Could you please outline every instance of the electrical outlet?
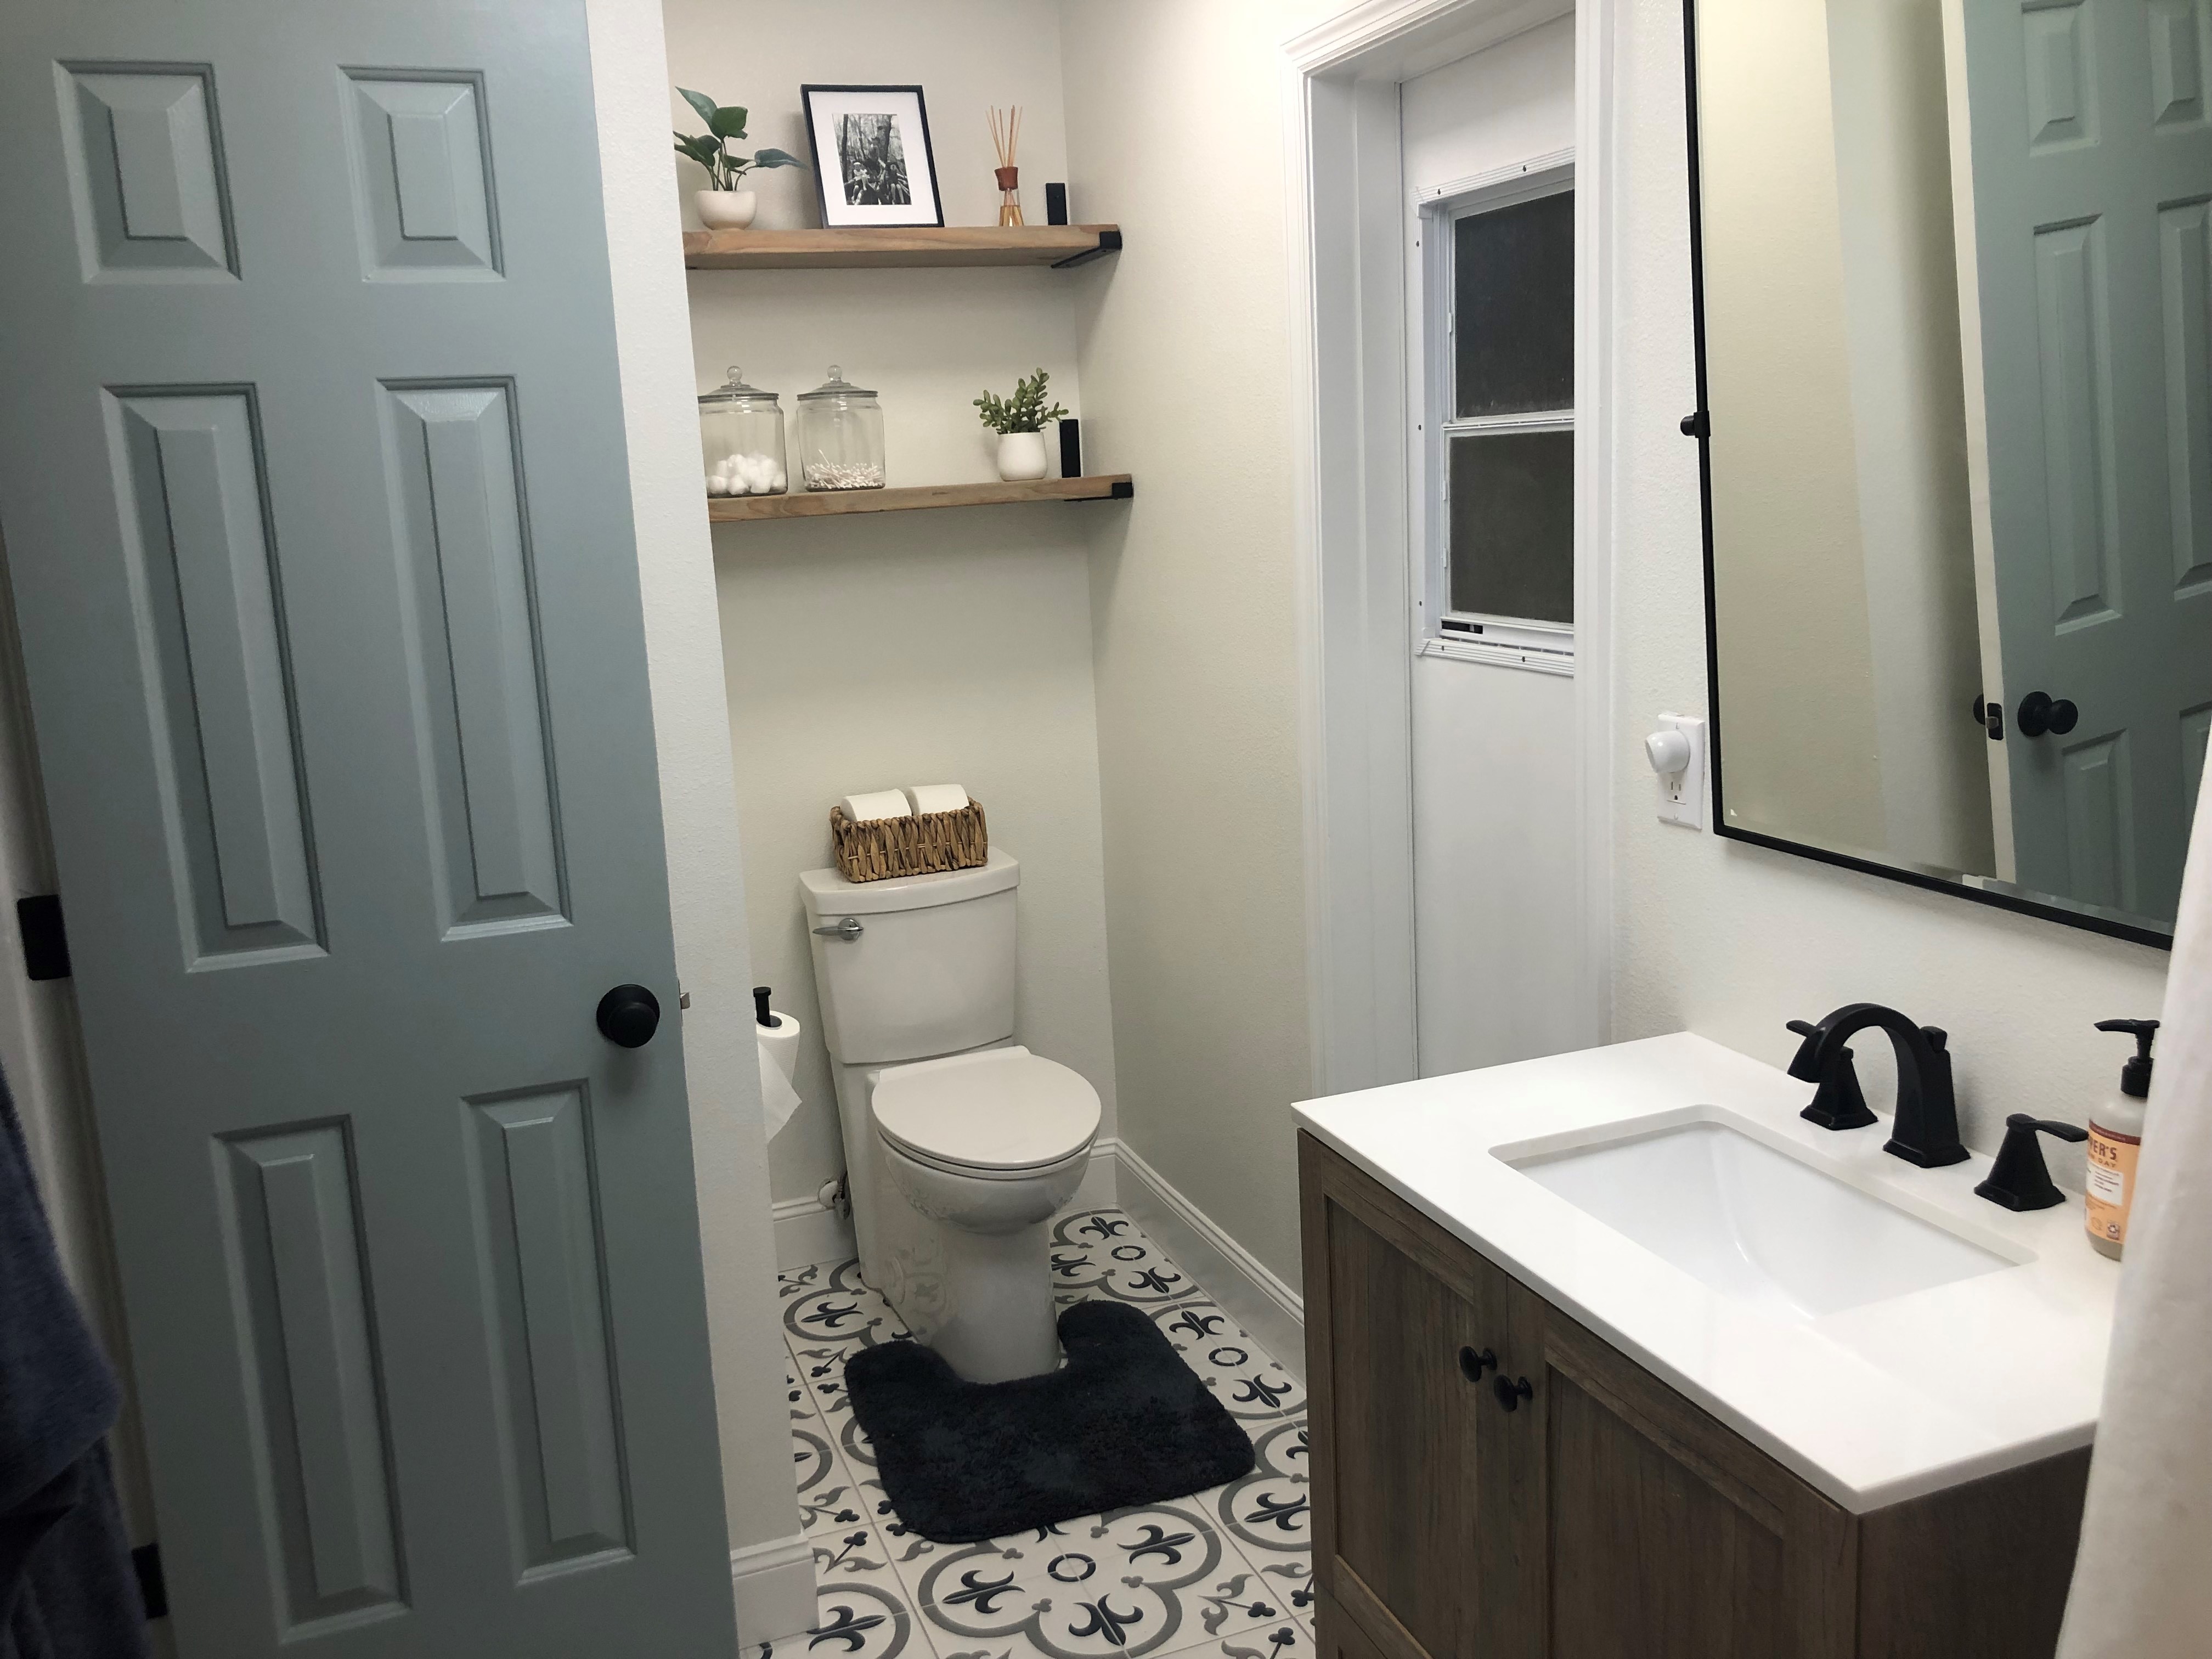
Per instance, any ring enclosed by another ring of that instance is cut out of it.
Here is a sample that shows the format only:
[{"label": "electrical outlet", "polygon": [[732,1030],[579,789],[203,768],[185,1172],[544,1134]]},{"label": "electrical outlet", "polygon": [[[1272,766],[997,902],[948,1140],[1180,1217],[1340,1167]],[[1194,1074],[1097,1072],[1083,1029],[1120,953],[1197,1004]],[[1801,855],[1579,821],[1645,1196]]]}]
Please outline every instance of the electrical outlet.
[{"label": "electrical outlet", "polygon": [[1662,714],[1657,718],[1657,728],[1646,741],[1647,756],[1655,769],[1658,788],[1658,816],[1661,821],[1701,830],[1705,824],[1705,722],[1703,718]]}]

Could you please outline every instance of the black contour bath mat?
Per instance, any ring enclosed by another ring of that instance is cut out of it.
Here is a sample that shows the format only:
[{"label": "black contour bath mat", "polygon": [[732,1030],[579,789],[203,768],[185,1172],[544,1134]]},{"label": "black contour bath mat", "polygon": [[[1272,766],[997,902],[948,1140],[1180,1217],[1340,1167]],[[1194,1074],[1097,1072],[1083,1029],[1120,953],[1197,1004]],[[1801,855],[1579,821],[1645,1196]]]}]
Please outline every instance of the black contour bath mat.
[{"label": "black contour bath mat", "polygon": [[886,1496],[903,1523],[930,1540],[948,1544],[976,1541],[1118,1508],[1183,1497],[1243,1476],[1255,1466],[1254,1444],[1145,1313],[1127,1304],[1100,1301],[1077,1304],[1057,1323],[1068,1364],[1054,1372],[990,1385],[963,1381],[935,1352],[906,1340],[867,1348],[847,1361],[846,1383],[859,1424],[871,1437]]}]

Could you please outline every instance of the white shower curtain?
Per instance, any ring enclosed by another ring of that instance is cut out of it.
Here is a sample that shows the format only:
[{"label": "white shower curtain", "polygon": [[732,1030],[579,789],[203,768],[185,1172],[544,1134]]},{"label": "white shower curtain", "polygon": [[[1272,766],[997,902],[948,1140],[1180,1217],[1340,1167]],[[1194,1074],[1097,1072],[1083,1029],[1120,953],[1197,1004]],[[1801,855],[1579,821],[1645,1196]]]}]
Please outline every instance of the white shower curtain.
[{"label": "white shower curtain", "polygon": [[2201,792],[2180,905],[2144,1139],[2140,1184],[2133,1208],[2080,1550],[2058,1651],[2059,1659],[2203,1659],[2212,1653],[2212,788]]}]

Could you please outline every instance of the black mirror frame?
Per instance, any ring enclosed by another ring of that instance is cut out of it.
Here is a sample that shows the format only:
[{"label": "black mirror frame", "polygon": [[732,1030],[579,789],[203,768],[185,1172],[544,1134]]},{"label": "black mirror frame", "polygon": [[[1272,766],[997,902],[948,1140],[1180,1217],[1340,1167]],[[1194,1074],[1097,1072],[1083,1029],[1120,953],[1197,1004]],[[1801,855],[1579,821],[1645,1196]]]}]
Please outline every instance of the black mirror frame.
[{"label": "black mirror frame", "polygon": [[1682,421],[1682,431],[1698,443],[1702,536],[1708,714],[1707,753],[1713,832],[1723,837],[2160,950],[2172,951],[2172,930],[2158,928],[2151,921],[2091,906],[2075,906],[2055,896],[2033,896],[1985,878],[1928,866],[1888,864],[1822,846],[1729,825],[1723,805],[1723,757],[1718,656],[1703,260],[1697,0],[1683,0],[1686,113],[1688,159],[1688,203],[1696,410]]}]

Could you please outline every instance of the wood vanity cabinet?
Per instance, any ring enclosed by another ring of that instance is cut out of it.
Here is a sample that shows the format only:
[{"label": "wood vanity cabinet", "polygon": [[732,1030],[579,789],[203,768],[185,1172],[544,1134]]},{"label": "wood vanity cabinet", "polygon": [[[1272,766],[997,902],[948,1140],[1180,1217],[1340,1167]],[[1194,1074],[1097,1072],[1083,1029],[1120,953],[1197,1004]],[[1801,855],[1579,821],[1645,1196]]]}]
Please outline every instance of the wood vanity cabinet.
[{"label": "wood vanity cabinet", "polygon": [[2081,1449],[1856,1517],[1322,1145],[1302,1132],[1300,1153],[1318,1625],[1323,1659],[2039,1659],[2053,1652],[2075,1553],[2089,1454]]}]

